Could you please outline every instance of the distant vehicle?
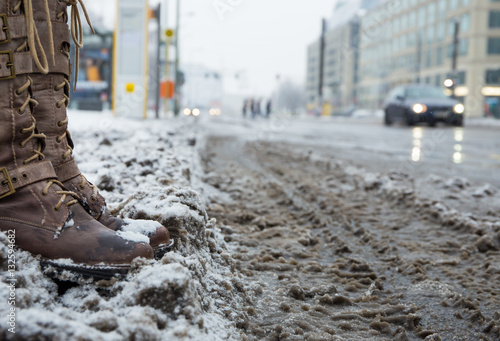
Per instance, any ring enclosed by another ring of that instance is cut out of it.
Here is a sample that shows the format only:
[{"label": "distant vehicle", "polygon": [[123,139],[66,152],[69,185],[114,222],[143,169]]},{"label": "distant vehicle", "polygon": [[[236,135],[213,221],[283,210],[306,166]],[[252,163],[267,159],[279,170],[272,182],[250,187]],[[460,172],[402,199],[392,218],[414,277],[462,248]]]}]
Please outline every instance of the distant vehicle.
[{"label": "distant vehicle", "polygon": [[405,123],[409,126],[422,122],[427,122],[429,126],[434,126],[436,122],[440,121],[457,126],[463,126],[465,109],[464,105],[453,99],[445,95],[442,88],[436,86],[425,84],[409,84],[394,88],[389,94],[384,103],[384,110],[385,114],[384,123],[388,126],[397,121]]},{"label": "distant vehicle", "polygon": [[200,65],[186,65],[184,69],[185,79],[185,83],[182,88],[182,111],[185,116],[217,116],[221,115],[223,88],[222,76],[216,71]]},{"label": "distant vehicle", "polygon": [[183,113],[186,116],[192,116],[197,117],[201,115],[220,116],[221,114],[221,109],[217,107],[208,107],[199,105],[196,105],[192,106],[188,106],[184,108]]}]

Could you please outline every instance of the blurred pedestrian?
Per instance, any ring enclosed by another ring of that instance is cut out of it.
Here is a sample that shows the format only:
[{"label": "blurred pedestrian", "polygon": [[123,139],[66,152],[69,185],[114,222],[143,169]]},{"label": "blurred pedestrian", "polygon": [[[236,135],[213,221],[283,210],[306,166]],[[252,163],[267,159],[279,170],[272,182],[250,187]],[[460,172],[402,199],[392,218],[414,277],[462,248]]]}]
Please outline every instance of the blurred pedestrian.
[{"label": "blurred pedestrian", "polygon": [[245,99],[243,103],[242,113],[244,118],[246,118],[247,114],[248,104],[248,99]]},{"label": "blurred pedestrian", "polygon": [[255,116],[260,116],[262,115],[261,104],[262,101],[263,100],[259,99],[255,101]]},{"label": "blurred pedestrian", "polygon": [[255,119],[257,113],[256,104],[257,106],[256,101],[253,97],[250,101],[251,118],[254,119]]},{"label": "blurred pedestrian", "polygon": [[270,98],[267,102],[266,107],[266,118],[269,118],[272,110],[272,101]]}]

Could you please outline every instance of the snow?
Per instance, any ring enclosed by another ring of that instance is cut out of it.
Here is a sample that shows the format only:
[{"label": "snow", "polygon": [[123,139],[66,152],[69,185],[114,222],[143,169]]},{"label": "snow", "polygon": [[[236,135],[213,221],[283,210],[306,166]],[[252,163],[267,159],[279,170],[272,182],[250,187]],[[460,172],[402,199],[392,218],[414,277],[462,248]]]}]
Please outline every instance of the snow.
[{"label": "snow", "polygon": [[[220,293],[228,290],[223,279],[230,283],[233,276],[231,261],[228,257],[223,257],[225,246],[223,239],[206,212],[204,203],[196,192],[189,188],[190,166],[195,150],[188,142],[185,126],[186,122],[162,121],[155,123],[130,120],[114,119],[108,114],[70,113],[71,130],[76,146],[75,157],[85,175],[100,187],[114,213],[126,219],[129,224],[120,234],[122,238],[135,241],[148,242],[148,234],[163,224],[170,228],[176,241],[176,249],[159,261],[135,260],[127,279],[97,285],[93,283],[83,283],[59,297],[56,284],[43,273],[36,258],[24,251],[16,250],[17,266],[16,337],[25,339],[96,340],[224,340],[238,339],[234,323],[226,318],[222,312],[238,301],[237,297],[227,302],[220,300]],[[6,271],[7,243],[5,235],[0,233],[0,265]],[[6,272],[2,272],[0,287],[0,301],[7,302],[9,291]],[[12,339],[14,335],[6,331],[5,317],[0,327],[0,339]],[[0,315],[6,317],[9,305],[0,303]],[[60,260],[64,265],[72,261]]]},{"label": "snow", "polygon": [[118,231],[117,234],[118,235],[123,239],[138,243],[149,243],[149,238],[143,234],[131,231]]}]

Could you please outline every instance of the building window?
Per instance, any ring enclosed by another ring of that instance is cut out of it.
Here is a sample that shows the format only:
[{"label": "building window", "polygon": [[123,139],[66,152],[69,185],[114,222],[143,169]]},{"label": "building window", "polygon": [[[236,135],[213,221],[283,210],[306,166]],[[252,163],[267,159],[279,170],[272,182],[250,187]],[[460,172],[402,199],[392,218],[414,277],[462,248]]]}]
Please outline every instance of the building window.
[{"label": "building window", "polygon": [[409,22],[408,26],[411,28],[412,28],[416,26],[416,13],[417,15],[416,11],[413,11],[409,13]]},{"label": "building window", "polygon": [[496,69],[498,70],[487,70],[486,73],[486,83],[489,84],[493,84],[497,85],[500,84],[500,69]]},{"label": "building window", "polygon": [[[450,19],[448,23],[448,35],[452,37],[455,35],[455,23],[456,23],[455,19]],[[461,30],[461,27],[460,28]]]},{"label": "building window", "polygon": [[435,32],[434,26],[429,26],[427,29],[427,39],[426,39],[428,44],[432,44],[434,40],[434,36]]},{"label": "building window", "polygon": [[492,28],[500,28],[500,11],[490,11],[489,16],[489,27]]},{"label": "building window", "polygon": [[461,21],[460,31],[463,32],[468,32],[470,28],[470,13],[466,13],[462,16]]},{"label": "building window", "polygon": [[500,54],[500,38],[489,38],[488,41],[488,54]]},{"label": "building window", "polygon": [[449,74],[448,73],[447,78],[454,78],[456,79],[456,85],[465,85],[466,79],[466,72],[464,71],[461,71],[457,72],[455,77],[451,74]]},{"label": "building window", "polygon": [[468,39],[461,39],[459,43],[459,55],[464,56],[468,54]]},{"label": "building window", "polygon": [[446,14],[447,8],[447,0],[439,0],[438,8],[439,12],[439,17],[443,18]]},{"label": "building window", "polygon": [[436,51],[436,65],[439,66],[443,64],[443,49],[442,47],[438,47]]},{"label": "building window", "polygon": [[432,67],[432,50],[428,50],[427,52],[426,50],[426,60],[425,65],[427,68]]},{"label": "building window", "polygon": [[440,22],[437,27],[437,31],[436,29],[437,35],[437,40],[438,42],[442,42],[444,40],[445,32],[445,24],[444,22]]},{"label": "building window", "polygon": [[427,12],[428,18],[427,17],[428,23],[434,23],[434,22],[436,19],[436,3],[432,2],[428,4]]},{"label": "building window", "polygon": [[424,6],[420,7],[418,15],[418,25],[422,27],[426,25],[427,18],[426,13],[426,8],[427,7]]}]

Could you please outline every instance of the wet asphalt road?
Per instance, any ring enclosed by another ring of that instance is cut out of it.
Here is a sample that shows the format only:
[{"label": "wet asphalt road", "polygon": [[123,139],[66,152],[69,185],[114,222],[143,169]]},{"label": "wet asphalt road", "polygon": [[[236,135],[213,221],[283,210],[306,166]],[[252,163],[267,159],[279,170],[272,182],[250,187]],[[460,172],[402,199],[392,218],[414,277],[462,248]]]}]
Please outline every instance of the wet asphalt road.
[{"label": "wet asphalt road", "polygon": [[222,117],[215,120],[209,120],[204,124],[205,128],[217,130],[229,135],[236,134],[250,139],[292,142],[310,146],[312,150],[319,149],[327,149],[341,159],[352,162],[373,172],[400,171],[407,173],[412,177],[421,178],[432,174],[446,178],[457,176],[464,177],[478,185],[489,183],[500,189],[500,127],[472,125],[461,128],[442,125],[433,128],[423,125],[412,127],[397,125],[389,127],[384,126],[380,119],[370,118],[357,119],[305,118],[301,119],[282,117],[275,117],[270,120],[245,121]]}]

